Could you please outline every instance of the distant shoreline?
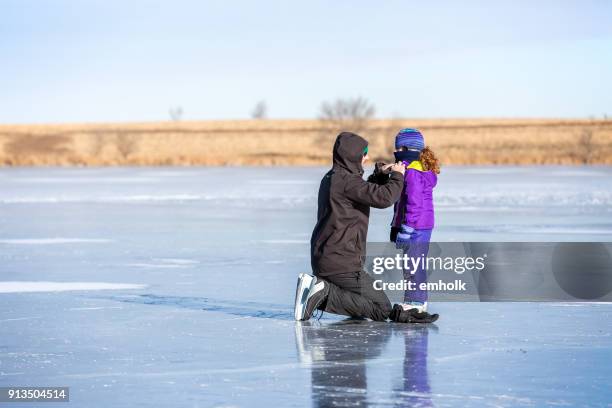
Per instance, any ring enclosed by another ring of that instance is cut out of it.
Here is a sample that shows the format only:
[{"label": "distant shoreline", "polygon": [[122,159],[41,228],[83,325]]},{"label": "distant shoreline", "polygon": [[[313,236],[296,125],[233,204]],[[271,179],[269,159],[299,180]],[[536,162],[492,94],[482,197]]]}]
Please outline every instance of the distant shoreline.
[{"label": "distant shoreline", "polygon": [[223,166],[228,165],[278,166],[328,165],[331,160],[331,149],[335,136],[341,128],[355,131],[369,140],[372,159],[388,161],[392,159],[393,137],[401,127],[417,127],[423,132],[427,143],[437,152],[444,165],[525,165],[556,164],[569,165],[592,164],[612,165],[612,120],[562,119],[391,119],[368,121],[366,127],[353,130],[350,123],[336,124],[314,120],[246,120],[224,121],[87,124],[0,125],[0,166],[108,166],[131,165],[142,166],[175,165]]}]

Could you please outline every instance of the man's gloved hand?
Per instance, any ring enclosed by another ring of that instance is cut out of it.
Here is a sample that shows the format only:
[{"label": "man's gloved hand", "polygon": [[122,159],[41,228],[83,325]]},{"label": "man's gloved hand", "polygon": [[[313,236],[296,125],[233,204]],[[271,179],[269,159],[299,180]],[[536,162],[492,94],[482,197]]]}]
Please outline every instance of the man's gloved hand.
[{"label": "man's gloved hand", "polygon": [[420,312],[416,309],[404,310],[402,306],[398,304],[395,304],[390,315],[390,319],[395,322],[400,323],[415,323],[426,324],[435,322],[439,318],[439,314],[430,314],[427,312]]},{"label": "man's gloved hand", "polygon": [[391,172],[390,165],[383,162],[377,162],[374,169],[373,173],[368,177],[367,181],[381,185],[383,185],[387,183],[389,179],[389,175]]}]

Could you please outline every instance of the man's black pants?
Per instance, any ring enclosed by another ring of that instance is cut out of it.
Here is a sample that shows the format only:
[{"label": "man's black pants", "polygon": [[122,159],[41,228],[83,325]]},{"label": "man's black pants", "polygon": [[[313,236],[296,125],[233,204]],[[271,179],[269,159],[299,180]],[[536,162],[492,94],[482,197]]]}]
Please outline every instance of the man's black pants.
[{"label": "man's black pants", "polygon": [[329,285],[329,294],[326,302],[322,305],[322,309],[326,312],[353,317],[363,317],[378,321],[383,321],[387,320],[392,309],[391,303],[383,290],[375,290],[373,286],[373,279],[364,271],[328,275],[317,275],[317,277],[325,280]]}]

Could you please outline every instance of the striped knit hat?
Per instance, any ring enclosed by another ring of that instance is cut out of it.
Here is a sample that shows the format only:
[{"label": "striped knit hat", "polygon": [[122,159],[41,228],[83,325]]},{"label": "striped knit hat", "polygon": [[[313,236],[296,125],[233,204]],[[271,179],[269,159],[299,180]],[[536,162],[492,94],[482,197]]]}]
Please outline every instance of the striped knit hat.
[{"label": "striped knit hat", "polygon": [[405,128],[400,131],[397,135],[395,139],[395,148],[399,149],[404,146],[409,149],[416,150],[420,151],[424,149],[425,145],[423,136],[417,129],[409,128]]}]

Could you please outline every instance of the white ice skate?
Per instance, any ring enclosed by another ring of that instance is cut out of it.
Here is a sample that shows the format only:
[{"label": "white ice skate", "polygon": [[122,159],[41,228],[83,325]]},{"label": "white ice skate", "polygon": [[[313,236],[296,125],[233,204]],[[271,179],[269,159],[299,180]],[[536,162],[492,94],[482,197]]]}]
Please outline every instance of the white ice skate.
[{"label": "white ice skate", "polygon": [[300,274],[298,278],[295,303],[294,316],[296,320],[301,321],[309,320],[315,311],[325,300],[329,292],[329,286],[324,280],[305,274]]}]

